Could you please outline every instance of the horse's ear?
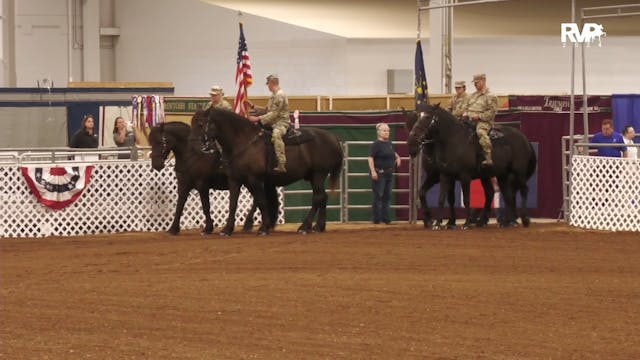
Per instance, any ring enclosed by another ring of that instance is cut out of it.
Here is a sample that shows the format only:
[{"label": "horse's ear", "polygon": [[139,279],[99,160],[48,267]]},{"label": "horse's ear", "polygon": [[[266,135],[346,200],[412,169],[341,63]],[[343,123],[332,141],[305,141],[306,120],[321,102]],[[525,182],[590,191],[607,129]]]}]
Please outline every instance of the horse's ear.
[{"label": "horse's ear", "polygon": [[439,102],[435,104],[434,107],[436,110],[440,108],[440,104],[442,103]]},{"label": "horse's ear", "polygon": [[405,126],[407,130],[411,131],[413,128],[418,119],[418,113],[414,111],[410,111],[412,112],[406,112],[404,113],[405,119]]}]

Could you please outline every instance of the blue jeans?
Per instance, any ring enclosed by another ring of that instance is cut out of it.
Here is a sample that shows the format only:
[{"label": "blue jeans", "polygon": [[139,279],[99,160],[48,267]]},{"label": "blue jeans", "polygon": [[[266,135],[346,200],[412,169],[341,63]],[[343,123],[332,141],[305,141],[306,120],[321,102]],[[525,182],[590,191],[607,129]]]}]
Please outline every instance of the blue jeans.
[{"label": "blue jeans", "polygon": [[390,221],[389,213],[392,181],[392,172],[378,172],[378,180],[372,180],[372,195],[373,193],[372,205],[373,223],[389,223]]}]

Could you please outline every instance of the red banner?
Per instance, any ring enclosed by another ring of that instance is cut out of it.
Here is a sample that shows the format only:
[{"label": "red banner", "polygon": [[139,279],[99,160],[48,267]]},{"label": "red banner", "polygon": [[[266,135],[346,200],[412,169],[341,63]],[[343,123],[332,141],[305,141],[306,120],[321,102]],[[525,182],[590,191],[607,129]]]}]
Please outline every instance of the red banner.
[{"label": "red banner", "polygon": [[57,210],[62,209],[69,205],[79,198],[82,192],[87,186],[94,166],[88,165],[87,166],[59,167],[21,167],[21,171],[29,188],[34,196],[44,205],[50,208]]},{"label": "red banner", "polygon": [[[561,96],[535,96],[511,95],[509,98],[509,109],[530,112],[569,112],[571,107],[570,96],[563,95]],[[589,112],[611,112],[611,96],[587,96],[587,108]],[[579,112],[583,111],[582,109],[583,99],[581,95],[576,95],[574,98],[575,111]]]}]

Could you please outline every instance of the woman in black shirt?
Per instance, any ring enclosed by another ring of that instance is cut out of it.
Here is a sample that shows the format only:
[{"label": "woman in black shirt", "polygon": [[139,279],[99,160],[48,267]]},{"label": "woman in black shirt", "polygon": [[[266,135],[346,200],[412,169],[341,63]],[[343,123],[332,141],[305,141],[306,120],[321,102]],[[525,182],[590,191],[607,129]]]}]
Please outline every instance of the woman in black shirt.
[{"label": "woman in black shirt", "polygon": [[372,190],[373,196],[372,203],[373,223],[378,224],[382,222],[386,224],[390,224],[389,210],[392,181],[392,177],[395,166],[400,166],[400,157],[395,151],[389,137],[390,130],[388,125],[383,123],[376,124],[377,138],[371,145],[368,158],[369,169],[372,182]]},{"label": "woman in black shirt", "polygon": [[98,148],[98,140],[97,135],[94,131],[94,120],[92,115],[85,115],[82,121],[81,128],[74,133],[71,139],[69,147],[74,148]]}]

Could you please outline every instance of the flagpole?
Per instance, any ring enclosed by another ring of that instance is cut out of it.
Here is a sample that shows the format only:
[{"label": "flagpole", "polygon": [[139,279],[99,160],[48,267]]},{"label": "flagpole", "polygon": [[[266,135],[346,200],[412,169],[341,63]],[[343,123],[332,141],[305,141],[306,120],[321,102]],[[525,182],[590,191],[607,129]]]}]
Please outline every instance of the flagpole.
[{"label": "flagpole", "polygon": [[[238,13],[238,19],[239,25],[242,30],[243,27],[243,15],[242,11],[239,10]],[[248,101],[248,89],[245,85],[244,92],[244,97],[243,101],[246,100]],[[246,109],[244,109],[245,106],[243,102],[242,107],[244,110],[245,116],[246,114]]]},{"label": "flagpole", "polygon": [[422,0],[416,0],[417,2],[417,39],[420,39],[421,35],[421,20],[420,1]]}]

